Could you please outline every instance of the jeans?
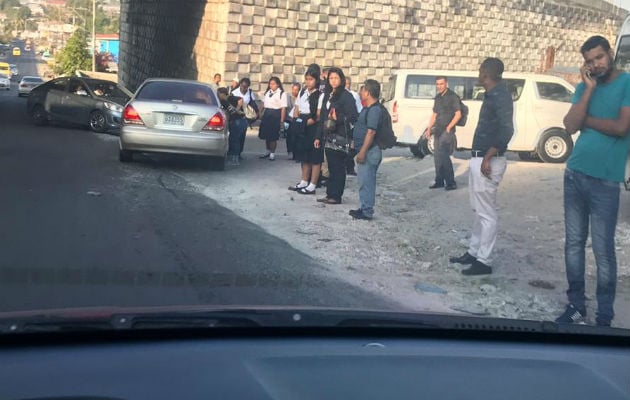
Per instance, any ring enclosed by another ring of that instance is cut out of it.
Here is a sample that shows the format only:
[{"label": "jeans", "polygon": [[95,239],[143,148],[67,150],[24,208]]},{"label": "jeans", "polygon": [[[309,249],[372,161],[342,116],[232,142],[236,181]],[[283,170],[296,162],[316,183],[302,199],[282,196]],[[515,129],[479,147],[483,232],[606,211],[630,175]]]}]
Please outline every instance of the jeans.
[{"label": "jeans", "polygon": [[566,168],[564,179],[565,244],[565,259],[567,280],[569,287],[567,291],[568,301],[576,307],[580,312],[585,313],[585,245],[587,240],[590,218],[592,247],[597,267],[597,286],[596,293],[598,305],[597,322],[611,322],[614,317],[613,305],[616,291],[617,267],[615,248],[615,234],[619,205],[620,187],[619,183],[595,178]]},{"label": "jeans", "polygon": [[452,162],[450,157],[452,153],[455,140],[455,136],[454,129],[451,133],[441,129],[440,133],[434,135],[434,144],[435,151],[434,158],[436,178],[435,179],[435,184],[440,185],[455,185],[454,172]]},{"label": "jeans", "polygon": [[357,163],[357,173],[359,184],[359,197],[361,210],[365,216],[373,218],[376,192],[376,174],[379,166],[382,160],[382,151],[376,144],[368,150],[364,163]]},{"label": "jeans", "polygon": [[494,157],[490,159],[490,166],[491,170],[490,177],[487,177],[481,173],[481,165],[483,161],[483,157],[474,157],[470,158],[469,186],[470,204],[475,213],[471,238],[468,253],[476,258],[481,262],[488,265],[491,261],[490,257],[496,242],[497,234],[498,217],[497,208],[497,191],[500,183],[506,170],[507,164],[505,157]]},{"label": "jeans", "polygon": [[327,197],[336,200],[340,202],[344,192],[346,181],[346,167],[345,165],[347,154],[344,152],[326,148],[325,150],[326,154],[326,158],[328,162],[329,176],[327,184]]},{"label": "jeans", "polygon": [[247,120],[243,118],[238,118],[229,121],[229,144],[228,155],[237,156],[241,154],[242,150],[242,143],[243,143],[247,128]]}]

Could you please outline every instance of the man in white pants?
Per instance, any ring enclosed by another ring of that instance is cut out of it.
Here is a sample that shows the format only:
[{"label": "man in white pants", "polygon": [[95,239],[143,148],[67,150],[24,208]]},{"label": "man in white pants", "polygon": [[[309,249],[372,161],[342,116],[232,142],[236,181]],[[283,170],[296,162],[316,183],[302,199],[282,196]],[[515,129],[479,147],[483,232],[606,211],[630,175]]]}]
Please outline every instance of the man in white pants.
[{"label": "man in white pants", "polygon": [[471,153],[469,177],[469,189],[471,205],[475,213],[472,235],[468,251],[463,256],[450,258],[450,263],[471,264],[469,268],[461,272],[467,276],[491,274],[490,257],[496,241],[498,216],[497,211],[497,190],[505,172],[507,163],[504,154],[514,131],[513,124],[513,101],[506,84],[502,79],[504,68],[503,62],[497,58],[488,58],[481,64],[479,72],[479,84],[484,87],[485,93],[473,141],[473,149]]}]

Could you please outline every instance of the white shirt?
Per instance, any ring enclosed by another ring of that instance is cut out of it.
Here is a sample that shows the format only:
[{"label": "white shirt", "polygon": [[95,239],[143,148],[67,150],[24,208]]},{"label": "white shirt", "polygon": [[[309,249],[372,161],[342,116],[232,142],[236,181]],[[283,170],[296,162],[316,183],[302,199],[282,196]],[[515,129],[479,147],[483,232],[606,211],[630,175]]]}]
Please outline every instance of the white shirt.
[{"label": "white shirt", "polygon": [[[310,105],[309,100],[310,94],[308,90],[305,90],[301,97],[299,96],[296,102],[296,106],[297,106],[300,114],[310,114],[311,110],[310,109]],[[321,92],[318,102],[318,109],[321,109],[322,104],[324,95]],[[291,110],[291,115],[293,115],[293,110]]]},{"label": "white shirt", "polygon": [[244,95],[241,91],[240,88],[237,88],[232,91],[232,95],[243,99],[243,105],[244,109],[252,100],[255,100],[255,97],[251,89],[248,89],[246,93]]},{"label": "white shirt", "polygon": [[352,95],[354,97],[356,105],[357,111],[358,112],[360,113],[363,108],[360,97],[358,93],[350,89],[347,89]]},{"label": "white shirt", "polygon": [[287,107],[287,92],[282,92],[279,88],[275,91],[270,91],[266,92],[264,96],[263,101],[264,108],[269,109],[281,109]]}]

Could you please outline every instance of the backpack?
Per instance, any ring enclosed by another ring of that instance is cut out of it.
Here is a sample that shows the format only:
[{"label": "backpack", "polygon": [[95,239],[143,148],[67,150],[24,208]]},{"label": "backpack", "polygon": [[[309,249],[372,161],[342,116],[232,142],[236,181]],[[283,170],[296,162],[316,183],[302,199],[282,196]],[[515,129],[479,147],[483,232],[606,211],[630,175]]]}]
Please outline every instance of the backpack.
[{"label": "backpack", "polygon": [[457,123],[456,126],[465,126],[467,121],[469,110],[468,106],[466,106],[458,96],[461,112],[461,117]]},{"label": "backpack", "polygon": [[[376,133],[375,138],[376,143],[382,150],[391,148],[395,146],[397,142],[397,138],[394,133],[392,124],[392,120],[391,116],[388,111],[380,102],[375,105],[381,108],[381,114]],[[366,122],[369,113],[370,107],[366,111]]]}]

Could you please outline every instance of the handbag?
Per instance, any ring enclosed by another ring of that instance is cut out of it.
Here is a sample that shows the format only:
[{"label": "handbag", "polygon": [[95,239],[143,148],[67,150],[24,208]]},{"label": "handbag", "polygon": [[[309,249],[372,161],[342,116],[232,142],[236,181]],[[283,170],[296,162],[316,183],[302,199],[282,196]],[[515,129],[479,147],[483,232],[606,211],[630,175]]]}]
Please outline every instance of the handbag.
[{"label": "handbag", "polygon": [[251,120],[256,120],[257,118],[257,114],[255,110],[251,105],[251,104],[246,105],[245,114],[246,119]]}]

